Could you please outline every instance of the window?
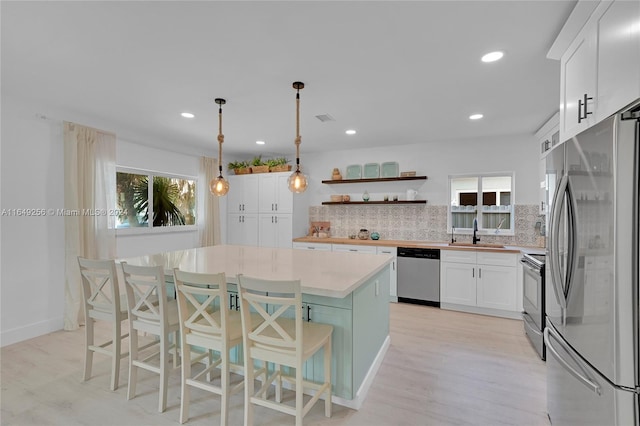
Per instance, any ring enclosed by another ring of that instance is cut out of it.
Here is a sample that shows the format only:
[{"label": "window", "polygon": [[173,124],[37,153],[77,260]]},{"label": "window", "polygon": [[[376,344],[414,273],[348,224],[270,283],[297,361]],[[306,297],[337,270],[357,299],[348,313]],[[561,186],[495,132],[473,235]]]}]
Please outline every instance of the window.
[{"label": "window", "polygon": [[514,227],[513,194],[513,173],[454,176],[449,176],[450,198],[450,205],[449,226],[459,230],[473,230],[474,219],[477,219],[478,229],[491,230],[497,234],[513,234]]},{"label": "window", "polygon": [[147,228],[178,227],[196,225],[196,179],[186,177],[161,175],[137,170],[118,169],[116,176],[116,206],[120,213],[116,219],[116,228]]}]

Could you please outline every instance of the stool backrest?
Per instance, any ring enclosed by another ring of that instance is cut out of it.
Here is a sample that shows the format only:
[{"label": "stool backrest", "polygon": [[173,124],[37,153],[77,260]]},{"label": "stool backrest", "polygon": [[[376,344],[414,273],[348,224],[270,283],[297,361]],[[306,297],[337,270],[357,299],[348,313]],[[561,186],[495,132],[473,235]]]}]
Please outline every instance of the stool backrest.
[{"label": "stool backrest", "polygon": [[120,296],[115,265],[115,260],[95,260],[78,257],[78,261],[82,280],[82,287],[85,310],[88,313],[93,310],[113,314],[114,316],[120,312]]},{"label": "stool backrest", "polygon": [[165,312],[167,308],[167,297],[164,270],[162,266],[134,266],[122,261],[122,266],[125,283],[130,321],[133,322],[140,321],[161,326],[167,327],[167,316]]},{"label": "stool backrest", "polygon": [[[246,336],[245,345],[245,350],[249,350],[253,347],[267,348],[292,355],[300,354],[302,350],[302,308],[301,285],[300,280],[280,281],[268,280],[238,275],[238,290],[240,295],[243,332]],[[265,321],[251,331],[250,311],[257,312]],[[290,324],[291,319],[295,319],[295,327],[284,326],[281,324]],[[280,321],[280,319],[287,319],[290,321]]]},{"label": "stool backrest", "polygon": [[181,320],[181,329],[183,334],[195,332],[224,336],[227,329],[227,324],[229,316],[229,310],[226,301],[227,288],[226,277],[224,273],[213,274],[193,273],[180,270],[176,268],[174,272],[174,282],[176,286],[179,312]]}]

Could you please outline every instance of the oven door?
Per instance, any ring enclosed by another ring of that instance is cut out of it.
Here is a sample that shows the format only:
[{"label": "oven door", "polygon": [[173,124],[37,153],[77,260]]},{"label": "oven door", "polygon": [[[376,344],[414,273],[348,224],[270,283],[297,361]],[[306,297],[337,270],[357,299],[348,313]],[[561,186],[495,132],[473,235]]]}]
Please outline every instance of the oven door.
[{"label": "oven door", "polygon": [[524,311],[531,319],[535,324],[538,330],[543,330],[544,326],[544,300],[542,292],[542,287],[543,283],[542,279],[541,270],[532,266],[521,260],[521,263],[523,267],[523,307]]}]

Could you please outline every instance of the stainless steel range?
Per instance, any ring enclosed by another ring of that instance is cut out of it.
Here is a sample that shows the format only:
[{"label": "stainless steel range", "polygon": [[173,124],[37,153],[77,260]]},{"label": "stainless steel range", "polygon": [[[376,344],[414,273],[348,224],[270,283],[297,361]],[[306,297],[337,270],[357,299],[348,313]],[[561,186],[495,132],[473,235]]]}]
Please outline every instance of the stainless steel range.
[{"label": "stainless steel range", "polygon": [[523,268],[523,320],[525,332],[530,341],[542,359],[546,360],[546,350],[543,336],[545,325],[545,255],[535,254],[523,254],[521,261]]}]

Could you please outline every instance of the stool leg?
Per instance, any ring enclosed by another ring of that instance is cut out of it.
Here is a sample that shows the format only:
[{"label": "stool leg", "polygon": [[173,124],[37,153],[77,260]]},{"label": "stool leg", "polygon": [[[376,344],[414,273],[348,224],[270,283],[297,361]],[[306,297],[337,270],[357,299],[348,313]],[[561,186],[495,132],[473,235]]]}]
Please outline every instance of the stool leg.
[{"label": "stool leg", "polygon": [[244,385],[245,401],[244,425],[249,426],[253,425],[253,405],[251,399],[254,393],[254,366],[253,359],[246,355],[245,356],[245,387]]},{"label": "stool leg", "polygon": [[158,411],[163,413],[166,409],[167,396],[168,380],[168,363],[169,341],[169,335],[160,336],[160,378],[159,401]]},{"label": "stool leg", "polygon": [[85,324],[85,349],[84,372],[83,381],[88,380],[91,376],[93,355],[93,351],[89,347],[94,345],[94,322],[93,318],[87,317]]},{"label": "stool leg", "polygon": [[130,400],[135,396],[137,379],[137,368],[133,362],[138,360],[138,331],[134,329],[130,325],[130,343],[129,366],[129,373],[128,388],[127,399]]},{"label": "stool leg", "polygon": [[296,382],[295,387],[296,397],[295,408],[296,412],[295,417],[295,422],[296,426],[302,426],[303,415],[303,411],[304,407],[303,400],[304,391],[302,365],[298,365],[296,368]]},{"label": "stool leg", "polygon": [[115,323],[113,328],[112,345],[112,369],[111,386],[111,390],[114,391],[118,388],[121,353],[121,323],[118,318]]},{"label": "stool leg", "polygon": [[189,418],[190,392],[190,388],[186,381],[191,378],[191,363],[190,346],[185,343],[182,348],[182,370],[181,393],[181,400],[180,423],[185,423]]},{"label": "stool leg", "polygon": [[332,351],[331,344],[331,337],[329,337],[323,348],[324,354],[324,381],[329,384],[325,401],[325,417],[331,417],[332,406],[331,397],[332,393],[331,378],[331,355]]},{"label": "stool leg", "polygon": [[230,377],[228,355],[224,356],[221,351],[222,358],[221,367],[221,425],[228,425],[228,414],[230,394],[229,387]]}]

